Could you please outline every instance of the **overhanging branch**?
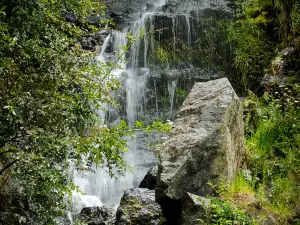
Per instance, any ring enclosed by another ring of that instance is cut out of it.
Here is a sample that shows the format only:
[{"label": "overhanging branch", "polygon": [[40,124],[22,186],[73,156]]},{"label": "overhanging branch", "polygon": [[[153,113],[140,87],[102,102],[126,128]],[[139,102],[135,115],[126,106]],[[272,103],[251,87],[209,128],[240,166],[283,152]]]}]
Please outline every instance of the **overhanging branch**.
[{"label": "overhanging branch", "polygon": [[9,163],[0,171],[0,175],[3,175],[3,173],[17,162],[18,160],[17,159]]}]

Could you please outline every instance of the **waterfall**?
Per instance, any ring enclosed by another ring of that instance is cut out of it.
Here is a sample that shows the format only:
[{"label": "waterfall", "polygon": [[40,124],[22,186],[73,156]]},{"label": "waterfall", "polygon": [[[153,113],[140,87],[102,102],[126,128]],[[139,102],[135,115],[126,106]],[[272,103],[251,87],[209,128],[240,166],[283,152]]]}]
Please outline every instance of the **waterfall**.
[{"label": "waterfall", "polygon": [[[104,39],[102,48],[97,58],[98,62],[103,65],[109,62],[115,63],[116,67],[112,69],[111,75],[120,81],[123,87],[116,91],[121,100],[119,109],[114,109],[106,105],[102,105],[103,111],[99,111],[99,117],[104,120],[111,117],[110,110],[116,112],[117,118],[107,120],[111,123],[116,123],[121,119],[125,119],[130,127],[134,124],[136,120],[153,121],[157,118],[162,119],[171,119],[186,92],[190,89],[196,80],[212,79],[215,74],[209,74],[201,68],[196,68],[190,64],[191,52],[186,53],[181,57],[183,61],[178,61],[178,50],[184,45],[191,48],[199,34],[197,28],[200,11],[210,7],[218,7],[226,4],[221,0],[191,0],[179,1],[176,10],[171,10],[164,0],[156,0],[154,4],[153,10],[142,12],[140,18],[135,21],[130,21],[129,27],[123,27],[123,32],[114,31]],[[77,193],[73,195],[74,214],[78,214],[83,207],[104,206],[116,209],[125,190],[133,187],[137,187],[149,168],[157,163],[152,150],[149,147],[155,137],[141,133],[137,133],[134,140],[128,139],[129,151],[123,155],[129,166],[134,168],[134,172],[126,172],[124,176],[110,177],[105,169],[98,169],[94,167],[95,173],[73,171],[74,183],[79,186],[85,195]],[[171,53],[170,59],[166,65],[156,58],[158,48],[166,49],[167,53]],[[124,46],[130,45],[126,38],[128,32],[140,38],[131,45],[129,52],[125,54]],[[177,96],[177,90],[183,96]],[[108,50],[113,46],[113,51]],[[148,0],[148,4],[154,2]]]},{"label": "waterfall", "polygon": [[174,96],[175,94],[177,81],[173,81],[175,80],[171,81],[168,81],[168,90],[170,98],[170,102],[171,106],[170,109],[170,113],[174,112],[173,111],[174,101]]},{"label": "waterfall", "polygon": [[[77,171],[71,168],[75,185],[79,186],[81,191],[85,194],[74,192],[72,197],[73,207],[73,215],[79,214],[82,209],[86,207],[96,207],[105,205],[112,208],[116,208],[122,195],[124,190],[119,187],[129,188],[132,187],[132,183],[128,179],[129,173],[126,178],[124,177],[118,177],[118,180],[111,178],[105,169],[99,169],[93,166],[94,173],[83,171]],[[124,46],[127,45],[126,34],[114,31],[105,38],[100,54],[96,58],[100,66],[104,66],[108,61],[112,61],[115,65],[111,72],[112,76],[119,77],[124,71],[126,66]],[[101,102],[102,110],[99,110],[98,115],[104,123],[105,119],[105,114],[109,107]],[[112,43],[113,45],[113,55],[112,59],[106,51]]]}]

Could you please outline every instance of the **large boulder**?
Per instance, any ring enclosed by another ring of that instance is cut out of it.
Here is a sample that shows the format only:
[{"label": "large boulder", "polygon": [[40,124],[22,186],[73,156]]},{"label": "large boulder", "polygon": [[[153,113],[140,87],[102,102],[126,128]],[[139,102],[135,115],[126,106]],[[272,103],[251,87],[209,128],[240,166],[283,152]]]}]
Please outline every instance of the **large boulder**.
[{"label": "large boulder", "polygon": [[89,207],[83,208],[79,216],[79,220],[83,222],[88,225],[113,225],[115,217],[114,219],[115,214],[113,210],[105,207],[104,206],[102,207]]},{"label": "large boulder", "polygon": [[121,200],[120,206],[118,208],[116,216],[116,221],[115,225],[159,225],[164,222],[164,218],[162,214],[161,208],[159,204],[155,202],[155,193],[153,190],[134,188],[135,189],[126,190]]},{"label": "large boulder", "polygon": [[205,196],[214,192],[209,182],[217,185],[221,180],[232,181],[239,166],[244,149],[244,131],[242,111],[242,106],[237,96],[227,78],[223,78],[217,80],[200,83],[196,83],[191,92],[188,96],[179,112],[172,131],[168,139],[162,145],[159,151],[160,162],[158,172],[158,180],[156,186],[156,198],[163,206],[166,199],[181,201],[183,196],[188,192],[196,195]]}]

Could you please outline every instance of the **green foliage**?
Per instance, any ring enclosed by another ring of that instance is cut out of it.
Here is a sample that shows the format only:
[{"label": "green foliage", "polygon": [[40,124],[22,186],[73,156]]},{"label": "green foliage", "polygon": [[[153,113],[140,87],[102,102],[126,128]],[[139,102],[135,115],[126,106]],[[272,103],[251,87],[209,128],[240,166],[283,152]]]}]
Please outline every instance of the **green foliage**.
[{"label": "green foliage", "polygon": [[239,10],[237,14],[237,19],[229,25],[229,32],[228,36],[229,42],[232,46],[233,62],[233,66],[236,71],[238,80],[240,78],[240,83],[244,86],[244,90],[248,89],[257,91],[259,86],[258,82],[264,74],[264,69],[269,65],[271,57],[273,54],[272,45],[266,31],[268,23],[273,20],[269,18],[271,1],[255,0],[253,1],[241,1],[237,3]]},{"label": "green foliage", "polygon": [[[83,51],[78,43],[79,39],[90,30],[94,31],[98,28],[88,26],[87,19],[89,15],[104,15],[104,1],[83,0],[79,1],[71,0],[56,1],[40,0],[22,0],[14,1],[6,0],[0,2],[0,155],[0,194],[1,198],[0,209],[0,224],[56,224],[55,219],[63,214],[69,203],[64,200],[77,188],[71,181],[68,171],[70,164],[74,165],[76,169],[90,170],[93,163],[109,169],[110,175],[114,175],[112,171],[116,169],[121,173],[128,168],[122,157],[127,150],[127,143],[123,137],[133,133],[123,120],[116,127],[108,127],[99,119],[98,112],[103,109],[102,104],[116,105],[110,94],[119,87],[119,83],[110,76],[110,72],[115,65],[99,65],[95,62],[93,53]],[[145,128],[149,133],[152,128],[168,131],[168,127],[156,121],[151,127]],[[73,13],[77,19],[76,25],[65,21],[65,13]]]},{"label": "green foliage", "polygon": [[235,87],[239,88],[242,93],[249,89],[257,91],[260,79],[264,74],[264,69],[269,65],[273,51],[273,44],[268,36],[267,29],[271,19],[268,11],[271,7],[269,1],[256,0],[252,1],[245,1],[235,1],[237,9],[235,10],[236,18],[224,18],[220,20],[213,18],[205,18],[201,19],[201,36],[196,41],[196,48],[194,48],[194,53],[197,63],[202,66],[223,74],[229,78]]},{"label": "green foliage", "polygon": [[254,0],[250,1],[244,1],[244,3],[242,3],[242,5],[244,12],[245,17],[251,20],[251,22],[252,22],[256,24],[263,24],[265,25],[271,22],[270,13],[272,10],[272,1],[270,0]]},{"label": "green foliage", "polygon": [[145,127],[143,122],[141,121],[136,121],[134,128],[140,129],[147,133],[152,133],[153,129],[154,130],[164,133],[169,133],[172,127],[167,123],[162,123],[161,121],[157,120],[152,123],[153,124],[148,125]]},{"label": "green foliage", "polygon": [[[115,104],[108,94],[119,86],[118,82],[111,79],[108,75],[109,68],[97,65],[93,62],[94,54],[83,52],[77,40],[86,33],[86,29],[96,29],[87,25],[87,17],[92,14],[98,14],[103,13],[103,3],[86,0],[82,1],[30,1],[23,0],[19,1],[1,1],[0,6],[0,59],[0,146],[1,166],[1,200],[0,208],[1,216],[0,223],[11,224],[33,224],[33,221],[39,224],[53,224],[56,217],[60,215],[67,206],[64,202],[65,196],[70,195],[75,188],[69,177],[68,170],[70,163],[76,165],[78,169],[88,169],[93,162],[109,168],[118,167],[121,171],[126,168],[125,163],[122,158],[122,152],[127,150],[126,143],[121,137],[128,134],[128,128],[122,121],[117,127],[107,128],[99,120],[96,112],[102,108],[100,102]],[[66,22],[63,15],[68,12],[72,12],[81,23],[81,27]],[[86,165],[80,166],[82,157],[88,158]]]},{"label": "green foliage", "polygon": [[155,50],[155,58],[160,61],[160,62],[162,65],[166,65],[169,64],[170,61],[172,57],[169,51],[167,51],[161,47],[157,47]]},{"label": "green foliage", "polygon": [[227,71],[231,69],[227,69],[231,63],[227,55],[228,50],[229,46],[227,38],[228,36],[228,32],[229,20],[224,19],[219,21],[213,18],[204,18],[200,20],[202,30],[201,37],[198,38],[195,43],[197,48],[193,48],[194,54],[198,64],[202,67],[211,69],[216,72]]},{"label": "green foliage", "polygon": [[176,94],[177,95],[185,99],[188,95],[189,94],[188,91],[184,90],[185,89],[176,88],[175,92]]},{"label": "green foliage", "polygon": [[280,38],[281,38],[284,45],[289,45],[288,41],[291,41],[290,37],[292,29],[293,23],[292,15],[294,10],[293,8],[298,6],[300,2],[298,1],[300,0],[274,0],[274,6],[277,11],[277,17],[276,17],[279,28],[279,32]]},{"label": "green foliage", "polygon": [[[205,31],[203,37],[197,41],[200,51],[201,60],[206,64],[218,70],[223,70],[227,76],[239,86],[243,86],[241,93],[251,90],[257,93],[261,92],[259,82],[266,72],[269,67],[272,58],[281,49],[287,46],[299,49],[300,44],[299,33],[299,0],[286,1],[278,0],[235,0],[235,18],[231,21],[224,20],[218,23],[222,25],[215,25],[208,28],[204,28]],[[229,56],[224,55],[220,49],[226,49],[226,46],[230,46]],[[215,40],[220,40],[219,36],[224,38],[217,46]],[[222,46],[218,51],[218,45]],[[201,55],[201,49],[204,49],[203,53]]]},{"label": "green foliage", "polygon": [[248,150],[248,166],[251,172],[252,179],[249,181],[256,189],[257,193],[261,193],[257,197],[261,205],[266,209],[277,216],[282,224],[286,224],[288,220],[295,216],[295,210],[300,201],[300,190],[298,185],[300,181],[300,156],[299,152],[300,144],[300,122],[300,112],[299,108],[300,90],[298,85],[294,85],[289,87],[276,87],[270,90],[270,94],[266,93],[263,97],[259,99],[252,95],[246,102],[248,109],[248,114],[246,120],[247,131],[248,137],[246,143]]},{"label": "green foliage", "polygon": [[210,220],[209,224],[214,225],[230,225],[234,224],[249,225],[255,225],[256,223],[249,218],[245,213],[244,211],[239,209],[227,202],[218,198],[212,198],[211,201],[209,208],[210,206]]}]

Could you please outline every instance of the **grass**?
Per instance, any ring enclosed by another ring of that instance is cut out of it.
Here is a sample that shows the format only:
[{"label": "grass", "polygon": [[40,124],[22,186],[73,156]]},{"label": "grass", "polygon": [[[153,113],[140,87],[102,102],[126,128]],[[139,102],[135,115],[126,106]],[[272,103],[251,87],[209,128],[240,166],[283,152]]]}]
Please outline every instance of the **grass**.
[{"label": "grass", "polygon": [[273,225],[298,224],[300,205],[300,113],[299,108],[295,105],[289,105],[285,108],[281,106],[295,100],[292,97],[284,95],[284,99],[277,100],[272,98],[267,102],[257,104],[256,111],[256,127],[246,138],[247,155],[243,167],[233,183],[228,188],[228,194],[227,198],[240,206],[249,214],[257,220],[258,224],[263,224],[263,221],[271,219]]}]

